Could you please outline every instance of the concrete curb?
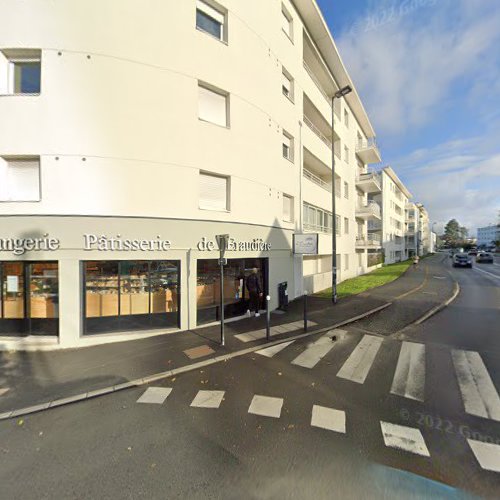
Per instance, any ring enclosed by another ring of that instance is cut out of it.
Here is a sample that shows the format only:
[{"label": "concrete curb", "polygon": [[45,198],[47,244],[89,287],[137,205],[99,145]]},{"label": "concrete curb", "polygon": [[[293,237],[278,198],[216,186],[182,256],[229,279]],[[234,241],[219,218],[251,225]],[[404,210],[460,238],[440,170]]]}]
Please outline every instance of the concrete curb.
[{"label": "concrete curb", "polygon": [[421,324],[426,321],[439,312],[444,309],[454,301],[460,292],[460,286],[458,282],[452,278],[454,282],[454,289],[452,295],[441,303],[431,309],[422,316],[415,321],[406,326],[394,334],[393,338],[399,338],[406,331],[413,327]]},{"label": "concrete curb", "polygon": [[74,403],[109,394],[133,387],[137,387],[201,368],[248,354],[283,343],[305,338],[326,332],[349,324],[381,311],[392,305],[391,301],[357,316],[330,326],[290,337],[283,338],[223,355],[218,356],[171,370],[162,372],[116,385],[103,388],[72,396],[37,404],[32,406],[6,412],[0,414],[0,420],[5,420],[30,414],[50,409],[56,407]]}]

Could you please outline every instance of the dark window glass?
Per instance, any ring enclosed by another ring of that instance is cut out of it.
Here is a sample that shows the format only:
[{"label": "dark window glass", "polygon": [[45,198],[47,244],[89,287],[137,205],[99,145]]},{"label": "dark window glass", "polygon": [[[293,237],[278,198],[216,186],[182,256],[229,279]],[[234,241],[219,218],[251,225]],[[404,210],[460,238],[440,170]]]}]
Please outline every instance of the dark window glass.
[{"label": "dark window glass", "polygon": [[196,18],[196,22],[197,28],[206,32],[210,34],[219,39],[222,39],[222,24],[205,13],[197,9]]},{"label": "dark window glass", "polygon": [[15,62],[14,87],[14,93],[40,93],[41,66],[39,62]]}]

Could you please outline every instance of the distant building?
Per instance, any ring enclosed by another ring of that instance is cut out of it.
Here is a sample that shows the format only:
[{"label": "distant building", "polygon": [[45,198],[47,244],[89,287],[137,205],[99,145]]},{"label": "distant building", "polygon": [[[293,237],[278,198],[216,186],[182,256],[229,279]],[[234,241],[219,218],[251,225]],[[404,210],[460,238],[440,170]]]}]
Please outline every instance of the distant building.
[{"label": "distant building", "polygon": [[477,246],[494,246],[494,242],[500,240],[500,225],[488,225],[490,226],[479,228],[477,230]]}]

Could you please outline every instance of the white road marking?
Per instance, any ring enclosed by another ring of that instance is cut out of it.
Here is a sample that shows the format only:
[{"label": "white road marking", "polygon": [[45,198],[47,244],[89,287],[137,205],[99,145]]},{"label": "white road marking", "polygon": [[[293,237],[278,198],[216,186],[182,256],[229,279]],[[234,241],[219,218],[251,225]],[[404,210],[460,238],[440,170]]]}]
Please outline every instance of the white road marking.
[{"label": "white road marking", "polygon": [[382,343],[382,338],[377,337],[370,335],[365,335],[348,358],[337,374],[338,377],[362,384],[365,380],[375,358]]},{"label": "white road marking", "polygon": [[276,354],[280,352],[284,349],[296,341],[290,341],[284,343],[278,344],[258,351],[255,353],[269,358],[273,357]]},{"label": "white road marking", "polygon": [[164,402],[171,392],[172,388],[153,387],[149,387],[142,395],[137,401],[137,403],[160,404]]},{"label": "white road marking", "polygon": [[[290,323],[276,326],[271,328],[270,336],[272,336],[284,333],[288,333],[296,331],[303,329],[304,321],[298,321]],[[245,343],[266,338],[266,329],[262,329],[254,331],[240,334],[233,336],[241,341]],[[313,327],[318,325],[312,321],[308,321],[308,327]]]},{"label": "white road marking", "polygon": [[468,443],[472,450],[480,466],[485,470],[500,472],[500,445],[467,439]]},{"label": "white road marking", "polygon": [[310,369],[314,367],[335,345],[331,338],[336,335],[340,335],[346,332],[342,330],[332,330],[313,343],[309,344],[305,351],[304,351],[292,361],[292,364]]},{"label": "white road marking", "polygon": [[466,413],[498,421],[500,421],[500,398],[479,353],[472,351],[452,350],[452,358],[456,373]]},{"label": "white road marking", "polygon": [[497,275],[483,270],[476,267],[475,267],[472,269],[476,271],[490,276],[499,280],[500,280],[500,276]]},{"label": "white road marking", "polygon": [[276,418],[280,418],[283,402],[283,398],[267,397],[268,396],[255,395],[252,400],[248,412],[252,414]]},{"label": "white road marking", "polygon": [[311,426],[317,427],[341,433],[346,433],[346,421],[345,412],[343,411],[316,405],[314,405],[312,411]]},{"label": "white road marking", "polygon": [[0,388],[0,396],[1,396],[8,392],[9,390],[9,388]]},{"label": "white road marking", "polygon": [[386,446],[404,450],[423,456],[429,457],[430,455],[422,435],[419,429],[393,424],[380,421],[384,441]]},{"label": "white road marking", "polygon": [[403,342],[401,348],[395,373],[390,393],[400,396],[419,401],[424,401],[425,373],[425,345],[411,342]]},{"label": "white road marking", "polygon": [[222,401],[225,393],[224,391],[210,390],[200,390],[195,397],[190,405],[191,407],[210,408],[219,408]]}]

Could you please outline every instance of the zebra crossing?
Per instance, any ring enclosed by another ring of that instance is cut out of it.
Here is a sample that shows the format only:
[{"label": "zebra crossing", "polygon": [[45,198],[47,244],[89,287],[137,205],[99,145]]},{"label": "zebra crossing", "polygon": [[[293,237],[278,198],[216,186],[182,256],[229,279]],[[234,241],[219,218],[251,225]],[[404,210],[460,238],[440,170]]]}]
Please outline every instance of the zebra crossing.
[{"label": "zebra crossing", "polygon": [[[500,422],[500,397],[479,352],[454,349],[450,353],[463,402],[465,413]],[[426,346],[422,343],[402,341],[390,390],[391,394],[424,403],[426,371]],[[354,348],[337,373],[337,377],[359,384],[364,384],[383,344],[391,339],[365,334]],[[290,362],[293,365],[309,369],[316,367],[326,355],[335,351],[337,344],[331,341],[332,336],[343,336],[347,332],[337,329],[329,332],[305,347],[303,351]],[[256,352],[269,358],[286,352],[287,348],[297,341],[291,341]]]},{"label": "zebra crossing", "polygon": [[[430,458],[431,454],[421,431],[417,428],[384,421],[380,421],[380,428],[383,441],[386,447],[393,448],[419,456]],[[310,426],[340,434],[347,434],[347,416],[346,411],[314,404],[311,411]],[[471,439],[466,440],[478,463],[482,469],[495,472],[500,472],[500,445]],[[255,394],[249,404],[247,412],[258,417],[263,417],[277,419],[281,418],[284,402],[284,398]],[[189,406],[193,408],[218,409],[225,399],[225,391],[217,390],[199,390]],[[173,388],[157,387],[148,387],[136,401],[140,404],[163,405],[172,392]]]}]

